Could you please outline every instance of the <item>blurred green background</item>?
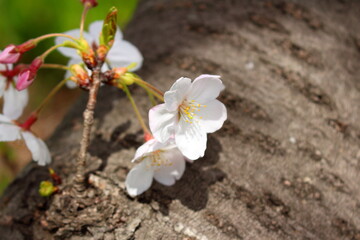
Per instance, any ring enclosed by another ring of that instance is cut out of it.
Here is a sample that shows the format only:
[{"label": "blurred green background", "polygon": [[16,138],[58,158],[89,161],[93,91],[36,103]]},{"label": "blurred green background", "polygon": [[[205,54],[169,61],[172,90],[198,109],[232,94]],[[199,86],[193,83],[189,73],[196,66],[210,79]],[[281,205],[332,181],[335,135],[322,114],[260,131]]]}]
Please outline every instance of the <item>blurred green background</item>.
[{"label": "blurred green background", "polygon": [[[0,25],[0,49],[4,49],[8,44],[19,44],[33,38],[49,33],[64,32],[68,30],[79,28],[80,19],[83,7],[79,0],[33,0],[29,1],[19,0],[0,0],[0,14],[1,18]],[[0,195],[16,175],[31,159],[30,155],[23,143],[16,142],[14,143],[0,143]],[[46,108],[39,121],[34,126],[33,131],[41,137],[45,138],[49,136],[65,114],[67,110],[79,95],[79,91],[63,88]],[[103,20],[111,6],[117,7],[119,11],[118,18],[118,23],[122,30],[130,20],[137,6],[138,0],[98,0],[98,6],[90,10],[86,18],[85,31],[90,23],[96,20]],[[25,116],[41,102],[45,98],[47,94],[57,83],[63,79],[64,72],[57,70],[41,70],[38,75],[36,80],[30,88],[30,100],[29,105],[25,111]],[[21,62],[26,63],[30,63],[32,59],[41,54],[54,44],[54,39],[52,38],[42,42],[34,49],[27,53],[22,57]],[[56,51],[49,56],[46,60],[47,63],[56,63],[65,64],[69,60]]]}]

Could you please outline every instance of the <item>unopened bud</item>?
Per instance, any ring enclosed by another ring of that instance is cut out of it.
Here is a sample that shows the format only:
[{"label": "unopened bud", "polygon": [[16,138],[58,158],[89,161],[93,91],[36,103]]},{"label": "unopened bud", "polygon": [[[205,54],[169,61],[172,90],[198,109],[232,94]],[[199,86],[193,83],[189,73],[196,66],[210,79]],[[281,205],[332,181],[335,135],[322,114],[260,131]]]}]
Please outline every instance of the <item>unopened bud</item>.
[{"label": "unopened bud", "polygon": [[70,66],[70,70],[73,75],[70,79],[77,83],[80,87],[84,88],[88,88],[90,84],[90,78],[87,72],[82,65],[78,64],[74,64]]},{"label": "unopened bud", "polygon": [[87,52],[81,52],[81,54],[83,61],[90,70],[91,68],[91,70],[95,68],[97,64],[96,58],[93,50],[91,49]]},{"label": "unopened bud", "polygon": [[117,29],[117,9],[114,7],[112,7],[109,11],[104,21],[103,25],[102,30],[99,41],[100,42],[100,46],[102,45],[106,47],[108,52],[111,47],[112,47]]},{"label": "unopened bud", "polygon": [[15,45],[8,45],[0,54],[0,63],[5,64],[9,64],[16,63],[19,59],[21,57],[21,53],[17,52],[16,47]]},{"label": "unopened bud", "polygon": [[128,72],[127,72],[120,77],[121,82],[125,84],[126,85],[132,85],[135,81],[137,77],[135,74]]},{"label": "unopened bud", "polygon": [[58,187],[54,186],[52,182],[48,181],[43,181],[40,183],[39,194],[43,197],[48,197],[52,195],[54,193],[58,192]]},{"label": "unopened bud", "polygon": [[23,53],[24,53],[36,47],[36,41],[35,41],[33,39],[26,41],[27,42],[21,44],[17,46],[16,47],[16,51],[22,54]]},{"label": "unopened bud", "polygon": [[95,7],[98,5],[97,1],[95,0],[80,0],[84,6]]},{"label": "unopened bud", "polygon": [[38,69],[40,68],[43,63],[43,59],[40,57],[35,58],[28,68],[21,71],[18,76],[18,80],[16,84],[16,88],[20,91],[25,89],[32,84],[35,79]]}]

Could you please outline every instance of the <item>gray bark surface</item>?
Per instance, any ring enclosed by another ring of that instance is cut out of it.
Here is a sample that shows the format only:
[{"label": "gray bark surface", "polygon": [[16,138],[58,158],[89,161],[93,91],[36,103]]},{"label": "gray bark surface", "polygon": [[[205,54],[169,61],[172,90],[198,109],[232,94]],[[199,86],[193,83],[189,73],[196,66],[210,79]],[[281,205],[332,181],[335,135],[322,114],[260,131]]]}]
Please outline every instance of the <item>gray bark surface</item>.
[{"label": "gray bark surface", "polygon": [[[194,78],[203,73],[221,75],[226,87],[220,98],[227,106],[228,118],[222,130],[208,136],[208,147],[204,158],[187,165],[184,175],[174,186],[168,187],[155,183],[147,192],[135,199],[128,197],[124,188],[125,175],[133,165],[130,161],[137,147],[142,144],[142,134],[130,105],[122,93],[109,87],[101,88],[97,106],[95,127],[90,147],[89,188],[82,202],[75,205],[68,188],[73,180],[74,169],[81,133],[82,114],[87,95],[77,104],[48,142],[53,156],[53,167],[63,178],[62,191],[50,198],[42,198],[37,195],[39,181],[50,178],[46,169],[31,163],[11,185],[0,200],[0,239],[13,239],[208,239],[360,239],[360,104],[360,1],[292,1],[180,0],[164,1],[142,1],[132,23],[127,27],[126,38],[139,47],[146,59],[139,76],[166,91],[178,77],[185,76]],[[150,105],[145,92],[135,86],[132,90],[145,118]]]}]

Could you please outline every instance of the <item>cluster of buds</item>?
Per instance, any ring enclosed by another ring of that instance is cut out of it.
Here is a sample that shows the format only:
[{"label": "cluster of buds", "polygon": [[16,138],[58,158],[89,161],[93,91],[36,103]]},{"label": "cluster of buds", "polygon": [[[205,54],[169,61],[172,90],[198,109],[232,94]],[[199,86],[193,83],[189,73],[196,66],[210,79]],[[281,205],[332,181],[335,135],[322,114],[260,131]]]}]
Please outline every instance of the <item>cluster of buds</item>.
[{"label": "cluster of buds", "polygon": [[74,64],[70,66],[70,71],[72,74],[72,75],[69,79],[77,84],[80,88],[88,90],[90,86],[91,80],[91,79],[87,71],[83,65],[84,64]]}]

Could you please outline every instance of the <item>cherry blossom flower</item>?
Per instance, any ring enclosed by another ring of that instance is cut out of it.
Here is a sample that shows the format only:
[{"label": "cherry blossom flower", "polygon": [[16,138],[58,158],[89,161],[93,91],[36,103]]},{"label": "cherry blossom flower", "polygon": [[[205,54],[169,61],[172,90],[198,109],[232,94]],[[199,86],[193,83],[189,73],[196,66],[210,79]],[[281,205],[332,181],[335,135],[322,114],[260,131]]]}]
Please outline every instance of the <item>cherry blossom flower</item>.
[{"label": "cherry blossom flower", "polygon": [[185,169],[185,159],[172,140],[170,140],[165,143],[161,143],[154,139],[151,139],[137,149],[133,162],[139,162],[128,174],[125,183],[128,194],[133,197],[141,194],[147,190],[152,184],[153,178],[158,182],[164,185],[169,186],[173,185],[175,181],[181,178]]},{"label": "cherry blossom flower", "polygon": [[51,162],[51,156],[49,151],[45,143],[41,139],[37,137],[30,131],[28,129],[30,126],[36,119],[30,117],[28,121],[21,125],[15,122],[11,117],[4,114],[0,114],[0,141],[2,142],[13,141],[17,140],[22,139],[24,140],[26,145],[30,151],[32,155],[33,160],[37,162],[40,165],[45,165]]},{"label": "cherry blossom flower", "polygon": [[[107,55],[107,62],[109,62],[112,67],[126,67],[133,63],[137,65],[130,71],[135,71],[139,69],[142,65],[143,58],[140,52],[134,45],[127,41],[123,40],[123,36],[121,31],[118,26],[116,33],[113,45]],[[89,25],[89,33],[85,32],[83,34],[84,37],[88,42],[91,46],[99,46],[99,37],[102,30],[103,21],[96,21]],[[78,55],[77,50],[71,48],[61,47],[57,49],[64,55],[71,58],[69,64],[78,64],[82,62],[82,59],[80,55]],[[80,29],[75,29],[64,33],[76,38],[80,37]],[[56,44],[60,44],[68,39],[61,37],[57,37],[55,40]],[[102,70],[104,71],[108,70],[105,63]],[[66,72],[66,77],[70,76],[70,72]],[[70,87],[74,87],[74,83],[69,83]]]},{"label": "cherry blossom flower", "polygon": [[6,69],[6,66],[0,64],[0,98],[2,97],[4,98],[3,109],[3,113],[13,119],[17,119],[21,115],[23,111],[28,102],[28,91],[26,90],[20,92],[16,90],[14,86],[17,80],[17,77],[10,78],[7,76],[2,75],[2,73],[6,73],[7,71],[11,71],[12,65],[8,64]]},{"label": "cherry blossom flower", "polygon": [[203,156],[206,148],[207,137],[207,133],[211,133],[216,131],[221,128],[224,122],[227,118],[227,112],[225,106],[221,102],[216,99],[221,91],[225,88],[219,76],[213,75],[201,75],[191,82],[191,79],[182,77],[176,81],[170,89],[164,95],[164,99],[165,103],[153,107],[149,112],[149,122],[150,128],[155,138],[161,142],[165,142],[174,135],[177,146],[184,156],[191,160],[195,160]]}]

